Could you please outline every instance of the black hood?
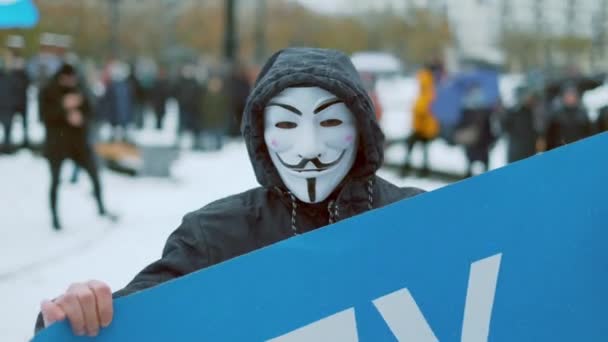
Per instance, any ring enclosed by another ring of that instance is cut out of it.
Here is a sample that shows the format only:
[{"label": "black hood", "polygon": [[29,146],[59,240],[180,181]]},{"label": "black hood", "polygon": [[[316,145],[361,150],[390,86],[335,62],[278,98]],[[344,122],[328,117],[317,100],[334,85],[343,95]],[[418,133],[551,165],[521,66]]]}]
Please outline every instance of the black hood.
[{"label": "black hood", "polygon": [[372,102],[364,88],[358,73],[347,55],[337,50],[311,48],[288,48],[277,52],[269,59],[260,72],[254,88],[248,98],[242,121],[242,131],[258,182],[265,187],[284,186],[270,158],[264,139],[264,110],[269,100],[285,89],[291,87],[319,87],[332,93],[342,100],[356,117],[359,133],[359,149],[356,161],[349,175],[350,178],[367,178],[373,175],[382,164],[384,137],[377,122]]}]

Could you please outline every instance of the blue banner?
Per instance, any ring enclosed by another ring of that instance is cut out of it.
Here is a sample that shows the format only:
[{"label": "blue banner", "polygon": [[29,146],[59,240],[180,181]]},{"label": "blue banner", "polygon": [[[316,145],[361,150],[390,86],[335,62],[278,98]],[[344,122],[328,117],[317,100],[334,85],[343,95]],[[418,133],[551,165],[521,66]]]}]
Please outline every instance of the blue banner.
[{"label": "blue banner", "polygon": [[29,28],[35,26],[40,18],[36,7],[31,0],[0,0],[0,29],[21,28]]},{"label": "blue banner", "polygon": [[[608,297],[608,134],[603,134],[462,182],[339,223],[277,244],[134,295],[116,300],[114,323],[102,332],[96,341],[438,341],[606,341],[608,337],[607,315]],[[85,337],[72,337],[68,324],[60,323],[40,333],[34,341],[92,341]]]}]

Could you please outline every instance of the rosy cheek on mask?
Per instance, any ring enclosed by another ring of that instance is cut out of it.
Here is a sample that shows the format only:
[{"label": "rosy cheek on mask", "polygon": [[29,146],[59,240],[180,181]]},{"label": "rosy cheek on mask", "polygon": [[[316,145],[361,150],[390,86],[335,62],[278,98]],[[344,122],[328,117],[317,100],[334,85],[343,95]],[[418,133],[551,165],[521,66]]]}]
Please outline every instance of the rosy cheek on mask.
[{"label": "rosy cheek on mask", "polygon": [[266,136],[265,140],[269,150],[279,153],[281,153],[290,148],[291,144],[287,141],[286,142],[285,137],[282,137],[281,134],[276,134],[276,131],[274,134],[270,134]]},{"label": "rosy cheek on mask", "polygon": [[352,135],[347,135],[345,138],[345,142],[349,144],[353,142],[354,140],[354,136]]}]

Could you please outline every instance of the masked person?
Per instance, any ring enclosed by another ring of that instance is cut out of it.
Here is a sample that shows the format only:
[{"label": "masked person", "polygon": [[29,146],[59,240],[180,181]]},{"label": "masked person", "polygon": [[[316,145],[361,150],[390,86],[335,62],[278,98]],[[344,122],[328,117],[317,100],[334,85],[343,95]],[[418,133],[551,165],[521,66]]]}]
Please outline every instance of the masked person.
[{"label": "masked person", "polygon": [[83,89],[79,84],[76,70],[70,65],[64,64],[41,92],[40,99],[41,114],[46,128],[45,155],[48,159],[51,173],[51,181],[50,198],[53,228],[57,230],[61,229],[57,207],[58,190],[60,179],[61,165],[65,159],[70,159],[87,172],[93,184],[95,198],[100,216],[107,216],[102,199],[102,194],[94,152],[88,138],[88,124],[91,117],[91,110]]},{"label": "masked person", "polygon": [[123,289],[112,295],[107,285],[98,281],[73,284],[67,292],[53,301],[43,301],[42,314],[37,321],[37,330],[59,320],[68,319],[76,334],[97,334],[99,328],[110,324],[112,317],[112,297],[124,296],[292,237],[417,194],[423,191],[413,188],[400,188],[375,175],[383,160],[383,136],[377,123],[371,100],[363,87],[356,70],[346,55],[334,50],[303,48],[290,48],[275,53],[262,69],[244,112],[242,130],[252,164],[261,187],[219,200],[185,216],[180,227],[169,236],[161,258],[144,269]]}]

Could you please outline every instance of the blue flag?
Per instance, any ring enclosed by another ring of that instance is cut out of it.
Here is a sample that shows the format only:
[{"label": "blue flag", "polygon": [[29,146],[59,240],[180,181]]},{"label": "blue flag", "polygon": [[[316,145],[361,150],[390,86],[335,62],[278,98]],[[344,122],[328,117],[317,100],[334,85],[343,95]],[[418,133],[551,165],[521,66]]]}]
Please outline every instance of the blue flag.
[{"label": "blue flag", "polygon": [[493,70],[479,69],[455,75],[438,83],[436,87],[436,95],[431,107],[433,113],[443,127],[453,128],[459,124],[461,120],[464,103],[470,89],[474,87],[479,88],[481,97],[477,106],[485,108],[491,108],[500,103],[500,95],[498,81],[498,73]]},{"label": "blue flag", "polygon": [[21,28],[29,28],[35,26],[40,18],[36,7],[31,0],[0,0],[0,29]]},{"label": "blue flag", "polygon": [[[94,340],[100,341],[423,341],[606,341],[608,334],[607,316],[608,296],[608,134],[603,134],[462,182],[343,221],[329,227],[305,234],[139,293],[115,301],[115,321]],[[92,341],[84,337],[72,337],[68,323],[59,323],[40,333],[34,341]]]}]

